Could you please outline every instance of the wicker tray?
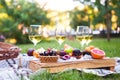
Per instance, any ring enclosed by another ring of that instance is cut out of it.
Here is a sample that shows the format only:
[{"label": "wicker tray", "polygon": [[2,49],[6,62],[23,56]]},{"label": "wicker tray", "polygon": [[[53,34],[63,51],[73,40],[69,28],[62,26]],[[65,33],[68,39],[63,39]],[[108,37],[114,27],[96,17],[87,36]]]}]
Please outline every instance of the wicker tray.
[{"label": "wicker tray", "polygon": [[39,59],[40,57],[40,62],[43,63],[56,63],[57,62],[59,57],[57,56],[40,56]]},{"label": "wicker tray", "polygon": [[8,43],[0,42],[0,60],[8,59],[15,58],[20,54],[18,53],[22,50],[20,48],[14,45]]},{"label": "wicker tray", "polygon": [[30,61],[29,65],[28,66],[32,71],[36,71],[40,69],[46,69],[51,73],[56,73],[68,68],[76,69],[81,68],[81,69],[86,68],[104,68],[102,67],[106,68],[106,67],[110,68],[111,71],[115,70],[114,69],[115,64],[115,60],[113,59],[95,59],[91,60],[79,61],[68,62],[64,62],[50,63],[41,63],[40,61],[36,61],[34,60]]}]

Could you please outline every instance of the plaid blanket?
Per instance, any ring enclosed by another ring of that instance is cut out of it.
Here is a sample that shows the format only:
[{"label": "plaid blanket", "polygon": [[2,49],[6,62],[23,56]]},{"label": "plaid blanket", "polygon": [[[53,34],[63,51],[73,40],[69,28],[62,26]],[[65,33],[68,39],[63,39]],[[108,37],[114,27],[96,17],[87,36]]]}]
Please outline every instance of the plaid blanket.
[{"label": "plaid blanket", "polygon": [[[28,66],[29,60],[33,59],[31,60],[37,59],[33,57],[29,57],[26,55],[22,55],[22,54],[17,57],[17,58],[5,60],[1,60],[0,63],[0,80],[23,80],[21,79],[26,80],[30,80],[29,77],[29,76],[32,72],[29,68],[28,70]],[[21,65],[23,66],[18,65],[20,64],[20,57],[21,59]]]},{"label": "plaid blanket", "polygon": [[[34,74],[28,67],[29,61],[32,60],[39,60],[33,57],[28,56],[25,54],[20,54],[17,58],[13,59],[3,60],[0,61],[0,80],[23,80],[21,79],[26,80],[30,80],[29,77],[30,74]],[[99,76],[105,76],[111,74],[120,73],[120,58],[118,57],[114,57],[114,58],[116,61],[116,65],[114,69],[114,71],[112,71],[104,69],[76,69],[87,73],[91,73]],[[88,58],[87,59],[91,58],[91,57],[87,55],[82,58],[84,59]],[[20,65],[19,67],[20,61],[21,58],[21,62],[22,68]]]}]

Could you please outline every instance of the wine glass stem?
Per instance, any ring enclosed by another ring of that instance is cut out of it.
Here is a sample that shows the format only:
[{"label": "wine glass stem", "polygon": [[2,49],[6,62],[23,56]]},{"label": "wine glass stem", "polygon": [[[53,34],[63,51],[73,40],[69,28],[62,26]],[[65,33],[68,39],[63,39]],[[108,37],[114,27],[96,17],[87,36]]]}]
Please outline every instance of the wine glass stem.
[{"label": "wine glass stem", "polygon": [[59,45],[62,45],[61,41],[60,43],[59,41]]},{"label": "wine glass stem", "polygon": [[83,40],[81,43],[81,50],[83,51],[85,46],[85,42]]},{"label": "wine glass stem", "polygon": [[34,43],[34,49],[36,49],[36,47],[37,43]]},{"label": "wine glass stem", "polygon": [[81,50],[83,50],[83,48],[84,44],[81,42]]},{"label": "wine glass stem", "polygon": [[58,41],[59,45],[62,45],[63,41],[61,40]]}]

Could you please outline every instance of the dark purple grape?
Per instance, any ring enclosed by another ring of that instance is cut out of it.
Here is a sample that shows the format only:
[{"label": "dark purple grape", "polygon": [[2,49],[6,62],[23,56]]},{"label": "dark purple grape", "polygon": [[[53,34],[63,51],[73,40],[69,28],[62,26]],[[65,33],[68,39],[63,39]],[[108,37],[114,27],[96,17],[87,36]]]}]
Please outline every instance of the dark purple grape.
[{"label": "dark purple grape", "polygon": [[63,56],[67,54],[66,52],[62,50],[63,51],[60,51],[59,55],[62,56]]},{"label": "dark purple grape", "polygon": [[44,51],[44,56],[48,56],[49,54],[49,52],[48,51]]},{"label": "dark purple grape", "polygon": [[48,54],[51,56],[53,56],[53,51],[51,49]]},{"label": "dark purple grape", "polygon": [[90,52],[83,51],[82,53],[84,55],[82,56],[87,55],[91,55]]},{"label": "dark purple grape", "polygon": [[53,53],[52,57],[53,56],[56,56],[57,54],[57,52],[56,51],[52,51]]},{"label": "dark purple grape", "polygon": [[33,48],[29,48],[27,52],[28,57],[29,56],[33,56],[33,53],[34,49]]},{"label": "dark purple grape", "polygon": [[39,53],[40,56],[43,56],[45,54],[43,53]]},{"label": "dark purple grape", "polygon": [[73,56],[80,56],[82,54],[80,50],[78,49],[74,49],[76,50],[73,50],[72,54],[73,52]]}]

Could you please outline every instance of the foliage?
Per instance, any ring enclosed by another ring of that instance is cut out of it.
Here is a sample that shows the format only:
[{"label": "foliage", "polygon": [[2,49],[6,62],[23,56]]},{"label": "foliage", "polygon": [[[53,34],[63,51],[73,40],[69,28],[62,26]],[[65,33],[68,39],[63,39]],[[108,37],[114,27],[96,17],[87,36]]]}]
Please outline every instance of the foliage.
[{"label": "foliage", "polygon": [[[89,8],[86,10],[84,9],[83,11],[88,12],[89,12],[89,9],[91,8],[92,12],[91,14],[86,14],[89,16],[88,23],[91,23],[87,26],[90,26],[90,24],[93,24],[94,26],[99,23],[105,24],[106,25],[107,35],[107,40],[110,41],[110,35],[112,27],[112,23],[111,19],[112,21],[112,16],[115,15],[116,15],[118,19],[117,20],[117,26],[114,26],[114,28],[119,27],[120,25],[120,21],[119,17],[120,19],[120,13],[119,15],[120,10],[119,7],[120,9],[120,4],[119,2],[120,0],[103,0],[105,1],[101,0],[94,0],[96,1],[88,0],[76,0],[81,2],[79,3],[81,3],[88,6],[88,7],[91,7]],[[76,13],[75,16],[73,16],[73,19],[71,23],[75,26],[72,26],[76,28],[76,26],[78,25],[82,25],[79,23],[83,22],[81,21],[76,17]],[[96,8],[98,9],[97,14],[94,12],[94,9]],[[93,19],[91,21],[90,17],[90,15]],[[80,12],[78,11],[74,10],[76,12],[74,13]],[[81,15],[83,14],[79,13],[79,15]],[[75,20],[76,18],[77,20],[77,21]],[[82,24],[86,25],[83,23],[82,23]],[[84,15],[86,15],[85,13]],[[74,24],[78,24],[76,25]],[[81,10],[80,13],[81,11],[82,12]]]},{"label": "foliage", "polygon": [[[105,23],[105,20],[104,19],[105,19],[105,17],[108,12],[111,12],[113,10],[115,11],[115,13],[118,16],[118,18],[120,17],[119,11],[120,11],[119,8],[120,8],[120,3],[119,2],[120,0],[104,0],[103,3],[101,3],[102,2],[101,0],[95,0],[95,2],[92,1],[92,3],[91,0],[85,0],[83,3],[85,3],[87,1],[87,2],[90,2],[91,4],[88,5],[91,6],[94,8],[94,7],[97,7],[99,11],[99,12],[97,16],[94,16],[94,21],[93,21],[94,24],[97,24],[97,23]],[[118,23],[120,23],[120,19],[118,19]],[[96,21],[97,20],[97,21]],[[119,25],[119,24],[118,25]]]},{"label": "foliage", "polygon": [[[120,14],[120,8],[119,10],[120,6],[120,3],[119,2],[120,0],[107,0],[109,2],[105,3],[104,1],[104,4],[101,4],[101,0],[95,0],[95,2],[94,2],[91,0],[83,0],[85,1],[81,0],[76,0],[81,2],[80,3],[87,5],[89,8],[86,12],[85,8],[84,10],[76,10],[76,9],[72,12],[70,13],[74,14],[72,16],[72,20],[71,24],[73,24],[73,28],[74,27],[78,25],[88,25],[89,22],[87,20],[88,23],[83,24],[85,23],[81,24],[83,22],[77,17],[78,13],[80,17],[81,14],[81,16],[84,15],[89,15],[86,13],[90,8],[92,10],[92,14],[91,14],[93,18],[92,23],[94,25],[99,24],[97,23],[102,23],[106,24],[105,20],[106,18],[107,13],[110,12],[110,14],[113,9],[115,11],[115,15],[119,16],[118,17],[118,21],[117,22],[118,26],[120,26],[120,18],[119,20],[120,16],[119,12]],[[97,9],[98,7],[98,12],[97,15],[94,11],[95,6]],[[86,3],[90,3],[91,4],[86,4]],[[83,18],[82,16],[81,18]]]},{"label": "foliage", "polygon": [[11,0],[11,2],[7,2],[4,0],[0,0],[0,14],[3,13],[6,15],[7,15],[7,16],[0,18],[0,32],[7,38],[16,38],[19,44],[20,43],[24,43],[28,42],[26,35],[24,35],[22,34],[22,30],[18,30],[18,26],[19,24],[23,24],[22,28],[25,27],[29,27],[30,24],[47,24],[49,23],[49,19],[46,16],[47,12],[43,10],[36,4],[38,3],[32,2],[28,2],[25,0],[20,0],[16,2],[13,1],[15,0]]},{"label": "foliage", "polygon": [[80,11],[76,9],[70,12],[71,17],[71,21],[72,20],[70,24],[75,30],[76,28],[76,27],[80,25],[84,25],[89,26],[89,25],[88,21],[85,21],[81,19],[83,18],[88,14],[84,11]]},{"label": "foliage", "polygon": [[15,21],[16,19],[19,23],[23,23],[26,25],[24,26],[29,26],[31,24],[44,24],[42,23],[47,24],[49,23],[49,19],[46,18],[46,12],[41,9],[37,4],[38,3],[33,2],[35,3],[26,2],[25,0],[20,0],[20,2],[16,5],[12,5],[13,9],[12,7],[13,11],[12,13],[14,14],[9,13],[14,17]]}]

